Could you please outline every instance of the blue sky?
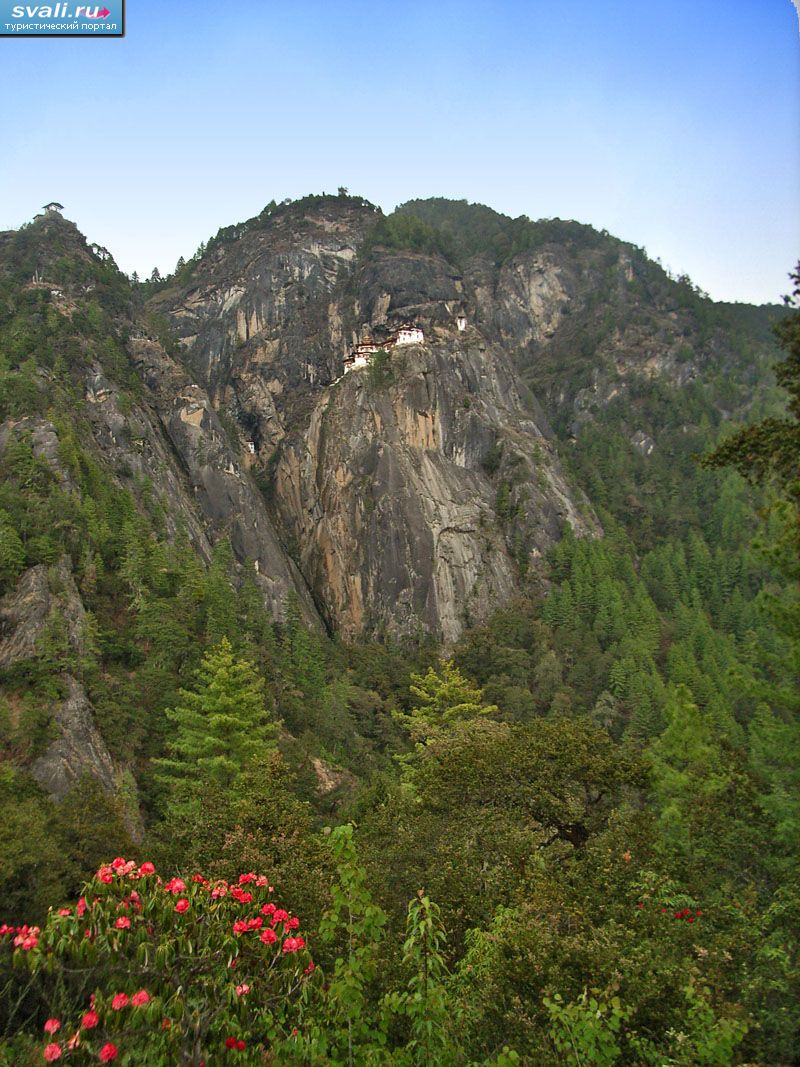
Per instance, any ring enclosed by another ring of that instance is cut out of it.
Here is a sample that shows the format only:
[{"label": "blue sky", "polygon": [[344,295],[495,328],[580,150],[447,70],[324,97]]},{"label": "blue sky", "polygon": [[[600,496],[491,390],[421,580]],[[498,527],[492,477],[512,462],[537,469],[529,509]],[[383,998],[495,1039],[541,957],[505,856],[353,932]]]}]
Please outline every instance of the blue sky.
[{"label": "blue sky", "polygon": [[409,198],[440,195],[482,202],[508,214],[579,219],[641,245],[677,273],[686,272],[716,299],[775,301],[789,289],[787,275],[800,256],[800,32],[791,0],[427,0],[272,3],[268,0],[228,3],[128,0],[125,39],[0,39],[0,229],[19,226],[55,197],[88,236],[109,248],[125,271],[167,270],[220,227],[256,214],[269,200],[347,187],[388,209]]}]

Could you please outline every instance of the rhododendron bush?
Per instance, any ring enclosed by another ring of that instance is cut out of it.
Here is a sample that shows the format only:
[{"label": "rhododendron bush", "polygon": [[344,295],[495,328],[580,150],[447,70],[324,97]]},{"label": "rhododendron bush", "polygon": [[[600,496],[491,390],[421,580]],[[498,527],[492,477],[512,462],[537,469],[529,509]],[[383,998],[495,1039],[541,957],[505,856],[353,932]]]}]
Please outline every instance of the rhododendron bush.
[{"label": "rhododendron bush", "polygon": [[42,1057],[45,1062],[211,1065],[230,1060],[239,1064],[264,1062],[264,1052],[291,1035],[299,1008],[299,992],[315,970],[296,918],[276,901],[267,877],[246,871],[233,884],[196,875],[162,881],[152,865],[119,858],[99,869],[75,905],[51,910],[43,928],[0,926],[0,935],[13,951],[15,964],[27,965],[34,974],[52,975],[53,1002],[42,1032]]}]

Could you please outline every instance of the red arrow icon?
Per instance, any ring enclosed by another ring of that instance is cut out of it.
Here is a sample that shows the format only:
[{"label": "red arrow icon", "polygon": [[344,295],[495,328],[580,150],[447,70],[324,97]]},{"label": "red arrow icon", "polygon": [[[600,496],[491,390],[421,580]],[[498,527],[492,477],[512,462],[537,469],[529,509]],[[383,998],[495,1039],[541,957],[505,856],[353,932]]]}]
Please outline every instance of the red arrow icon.
[{"label": "red arrow icon", "polygon": [[87,12],[85,17],[90,18],[106,18],[110,13],[109,9],[104,7],[93,13]]}]

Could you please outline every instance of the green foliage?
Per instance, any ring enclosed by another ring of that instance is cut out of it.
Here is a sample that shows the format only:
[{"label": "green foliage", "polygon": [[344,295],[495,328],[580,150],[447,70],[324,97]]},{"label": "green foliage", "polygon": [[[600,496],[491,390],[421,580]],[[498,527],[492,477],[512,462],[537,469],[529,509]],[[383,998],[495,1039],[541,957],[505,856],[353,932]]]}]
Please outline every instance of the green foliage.
[{"label": "green foliage", "polygon": [[10,585],[19,574],[24,566],[25,554],[24,546],[7,513],[0,511],[0,588]]},{"label": "green foliage", "polygon": [[370,387],[377,390],[386,388],[394,382],[394,372],[392,366],[390,352],[381,348],[370,356],[368,368],[368,380]]},{"label": "green foliage", "polygon": [[174,734],[167,745],[172,757],[158,761],[169,806],[177,814],[187,814],[200,808],[204,801],[198,790],[198,773],[228,787],[235,785],[246,759],[265,759],[274,746],[275,725],[268,717],[264,680],[249,661],[236,656],[228,639],[224,637],[221,642],[206,652],[197,673],[194,690],[180,690],[180,703],[165,713]]},{"label": "green foliage", "polygon": [[328,1062],[353,1064],[369,1062],[371,1055],[387,1043],[385,1023],[370,1003],[371,988],[378,971],[378,950],[386,920],[384,912],[372,902],[364,869],[358,864],[351,825],[341,825],[330,833],[330,846],[335,860],[338,880],[331,889],[331,906],[320,922],[319,932],[322,942],[336,946],[337,954],[332,970],[327,977],[321,1021],[311,1023],[302,1047],[312,1063],[316,1057]]},{"label": "green foliage", "polygon": [[578,247],[590,247],[601,240],[601,236],[589,226],[557,219],[533,222],[525,216],[512,219],[480,204],[470,204],[465,200],[450,200],[443,198],[410,201],[400,206],[387,221],[398,218],[409,219],[435,229],[448,244],[448,256],[457,261],[483,254],[499,264],[522,252],[533,250],[550,241]]},{"label": "green foliage", "polygon": [[785,301],[796,310],[777,325],[775,331],[787,356],[775,368],[777,382],[788,392],[788,418],[769,418],[741,430],[725,440],[703,461],[710,466],[733,466],[746,477],[758,482],[772,478],[795,502],[800,502],[800,480],[797,475],[800,462],[800,309],[800,268],[800,263],[792,277],[793,295]]},{"label": "green foliage", "polygon": [[405,991],[389,995],[384,1002],[392,1012],[407,1017],[409,1028],[409,1036],[406,1043],[407,1061],[414,1065],[443,1064],[456,1061],[455,1050],[458,1044],[446,989],[447,970],[443,956],[446,937],[440,915],[440,909],[420,890],[409,904],[406,931],[407,937],[403,946],[402,965],[412,972]]},{"label": "green foliage", "polygon": [[576,1001],[565,1004],[560,994],[544,998],[543,1002],[548,1011],[551,1022],[551,1037],[561,1063],[575,1065],[591,1064],[600,1067],[609,1067],[618,1062],[621,1052],[619,1041],[621,1028],[631,1013],[621,1005],[619,997],[613,995],[609,1001],[598,1000],[595,989],[590,997],[589,990],[585,990]]},{"label": "green foliage", "polygon": [[364,246],[367,251],[377,248],[404,250],[441,255],[448,260],[453,258],[453,244],[443,232],[413,215],[395,213],[382,219],[374,225],[367,235]]},{"label": "green foliage", "polygon": [[[120,858],[100,868],[75,905],[50,911],[43,929],[34,928],[15,954],[15,964],[27,967],[42,985],[45,1012],[59,1024],[41,1045],[55,1045],[76,1063],[97,1063],[111,1044],[123,1062],[155,1066],[166,1062],[187,1064],[227,1055],[226,1041],[238,1042],[239,1063],[262,1063],[263,1051],[289,1036],[298,1015],[298,994],[305,981],[309,959],[303,939],[294,934],[288,912],[276,908],[268,878],[245,872],[234,886],[201,878],[157,880],[152,864],[138,865]],[[248,924],[254,913],[259,917],[255,927]]]},{"label": "green foliage", "polygon": [[409,714],[397,713],[395,718],[404,725],[415,742],[426,742],[433,738],[440,737],[447,728],[459,722],[470,720],[483,715],[494,715],[497,711],[497,707],[484,703],[482,691],[465,678],[452,660],[444,660],[437,672],[430,666],[424,675],[412,673],[410,689],[412,700],[412,706]]}]

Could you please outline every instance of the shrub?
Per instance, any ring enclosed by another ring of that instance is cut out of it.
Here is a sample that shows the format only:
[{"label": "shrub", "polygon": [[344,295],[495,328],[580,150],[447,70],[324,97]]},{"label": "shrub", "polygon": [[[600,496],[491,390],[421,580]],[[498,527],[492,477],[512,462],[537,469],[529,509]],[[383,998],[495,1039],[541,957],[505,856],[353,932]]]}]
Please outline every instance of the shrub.
[{"label": "shrub", "polygon": [[263,1062],[263,1053],[293,1030],[300,990],[315,968],[298,929],[299,920],[277,905],[267,877],[243,872],[236,883],[211,881],[199,874],[162,882],[151,863],[138,864],[119,858],[100,868],[75,905],[51,910],[43,928],[0,926],[0,933],[14,948],[14,962],[26,964],[46,989],[43,1059],[79,1063],[112,1062],[141,1065],[217,1063],[228,1052],[235,1052],[237,1064]]}]

